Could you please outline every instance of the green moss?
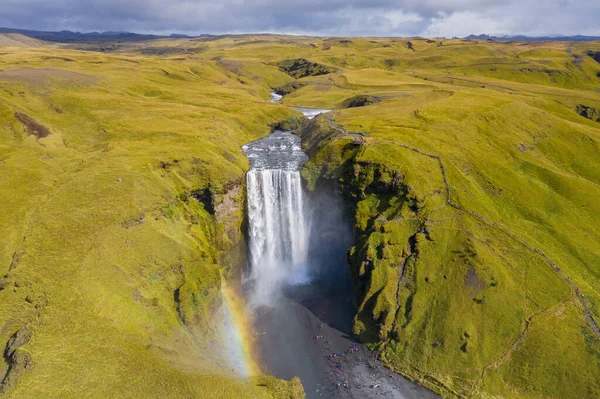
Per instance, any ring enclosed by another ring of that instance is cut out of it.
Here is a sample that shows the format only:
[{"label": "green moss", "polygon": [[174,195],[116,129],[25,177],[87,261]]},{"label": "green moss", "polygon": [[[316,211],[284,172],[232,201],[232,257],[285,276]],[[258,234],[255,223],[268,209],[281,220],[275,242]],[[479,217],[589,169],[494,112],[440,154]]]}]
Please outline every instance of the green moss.
[{"label": "green moss", "polygon": [[299,129],[305,121],[305,117],[291,117],[276,123],[273,128],[275,130],[287,131],[291,131]]},{"label": "green moss", "polygon": [[[232,374],[222,355],[220,276],[230,273],[221,262],[222,252],[239,243],[243,198],[221,201],[242,180],[248,165],[240,146],[269,132],[269,124],[296,114],[283,106],[267,105],[257,92],[268,94],[267,79],[243,84],[215,61],[155,59],[129,55],[118,56],[54,48],[20,49],[2,58],[2,73],[11,68],[14,78],[1,80],[0,132],[0,197],[5,211],[1,215],[0,275],[19,286],[0,290],[0,318],[4,326],[0,341],[4,343],[22,326],[31,326],[34,338],[25,347],[35,366],[26,370],[7,394],[11,397],[68,397],[73,396],[114,397],[116,392],[123,397],[188,397],[208,394],[223,397],[274,397],[273,389],[249,383]],[[49,136],[38,138],[25,133],[27,118],[15,119],[16,111],[49,128]],[[206,190],[212,201],[203,203],[189,193]],[[66,63],[45,56],[59,53],[77,61]]]},{"label": "green moss", "polygon": [[276,64],[280,70],[285,72],[296,79],[311,76],[318,76],[335,72],[335,69],[326,65],[320,64],[315,62],[311,62],[302,58],[295,59],[290,59],[282,61]]},{"label": "green moss", "polygon": [[[573,398],[598,396],[598,341],[568,283],[538,253],[543,252],[581,291],[595,319],[600,323],[600,276],[595,266],[599,257],[600,131],[592,110],[600,108],[597,86],[600,66],[591,55],[600,52],[599,43],[522,43],[411,39],[411,48],[396,39],[333,39],[236,36],[198,42],[194,39],[157,40],[145,54],[138,44],[110,45],[111,55],[73,49],[72,45],[10,48],[2,58],[0,76],[0,233],[0,275],[6,275],[0,293],[1,343],[26,324],[33,328],[33,339],[23,348],[36,366],[24,372],[9,397],[74,396],[186,397],[200,394],[224,397],[301,397],[300,385],[259,376],[246,382],[227,374],[227,366],[216,356],[220,275],[233,276],[240,256],[224,256],[225,249],[240,252],[243,194],[228,198],[249,166],[239,147],[269,132],[269,125],[298,115],[284,105],[265,102],[271,90],[290,84],[284,104],[334,109],[351,97],[362,96],[381,100],[371,106],[338,110],[329,115],[347,131],[366,134],[362,146],[331,128],[322,116],[300,129],[305,149],[311,158],[301,172],[310,190],[324,178],[337,181],[351,207],[360,236],[349,254],[359,307],[353,331],[379,352],[387,365],[446,395]],[[52,133],[44,138],[32,137],[14,112],[26,115]],[[191,193],[199,190],[211,197],[198,202]]]},{"label": "green moss", "polygon": [[[555,394],[546,377],[557,372],[568,373],[568,366],[557,357],[543,355],[531,346],[538,339],[528,335],[535,323],[553,324],[545,319],[572,294],[567,284],[546,261],[531,250],[540,247],[587,293],[589,305],[596,303],[596,275],[587,265],[592,261],[587,250],[597,238],[591,225],[579,234],[569,216],[589,224],[590,195],[597,190],[586,182],[599,180],[591,168],[572,160],[586,159],[588,163],[597,155],[598,130],[574,114],[576,92],[546,89],[515,84],[470,76],[470,80],[486,85],[486,90],[454,85],[452,94],[437,92],[407,94],[407,98],[391,97],[369,108],[343,111],[333,117],[347,130],[368,133],[366,144],[344,161],[342,147],[331,141],[318,150],[307,167],[319,177],[333,176],[325,171],[334,169],[348,199],[356,206],[355,221],[360,233],[359,242],[349,253],[360,306],[354,322],[354,332],[373,348],[379,349],[388,365],[447,395],[500,395],[566,397],[592,394],[597,384],[598,362],[578,362],[580,385],[592,390],[572,395],[565,390]],[[553,334],[566,342],[592,336],[577,325],[586,321],[580,308],[569,306]],[[452,202],[485,218],[460,211],[447,204],[446,189],[439,161],[432,154],[441,158]],[[394,76],[371,74],[373,81],[393,84]],[[492,371],[524,366],[507,378],[505,370],[500,378]],[[558,99],[559,91],[563,97],[564,106],[549,105],[546,98]],[[532,367],[525,356],[534,356],[539,361]],[[528,355],[516,355],[515,347]],[[542,371],[551,364],[553,373]],[[572,146],[581,146],[576,156]],[[361,84],[370,76],[363,73]],[[515,91],[506,95],[507,86]],[[583,351],[577,356],[589,358]]]}]

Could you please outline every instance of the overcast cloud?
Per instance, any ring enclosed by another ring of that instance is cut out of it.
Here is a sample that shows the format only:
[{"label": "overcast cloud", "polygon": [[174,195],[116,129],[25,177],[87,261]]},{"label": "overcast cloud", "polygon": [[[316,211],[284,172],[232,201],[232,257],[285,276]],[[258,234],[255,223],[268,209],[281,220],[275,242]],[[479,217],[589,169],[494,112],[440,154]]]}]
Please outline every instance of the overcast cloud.
[{"label": "overcast cloud", "polygon": [[128,31],[161,34],[180,33],[189,34],[252,33],[259,32],[315,35],[390,36],[465,36],[469,34],[524,34],[533,36],[548,35],[600,35],[600,0],[343,0],[83,0],[0,0],[0,27],[43,30],[104,31]]}]

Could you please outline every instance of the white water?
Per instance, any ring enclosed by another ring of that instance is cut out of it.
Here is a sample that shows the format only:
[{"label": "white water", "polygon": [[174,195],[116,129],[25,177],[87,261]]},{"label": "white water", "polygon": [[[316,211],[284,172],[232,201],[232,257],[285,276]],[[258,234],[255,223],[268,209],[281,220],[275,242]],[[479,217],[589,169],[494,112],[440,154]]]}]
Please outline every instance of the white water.
[{"label": "white water", "polygon": [[283,97],[283,96],[276,93],[277,92],[272,92],[271,95],[272,99],[267,102],[277,103],[281,101]]},{"label": "white water", "polygon": [[251,169],[247,174],[250,264],[250,274],[249,279],[252,284],[251,305],[256,306],[272,304],[278,292],[286,285],[306,284],[309,280],[307,256],[308,252],[309,226],[306,215],[304,194],[299,169],[306,160],[306,155],[301,151],[300,138],[288,132],[276,132],[267,137],[244,146],[244,151],[251,161]]},{"label": "white water", "polygon": [[292,107],[295,109],[301,112],[308,119],[312,119],[319,115],[319,114],[331,112],[331,110],[323,109],[312,108],[296,107]]}]

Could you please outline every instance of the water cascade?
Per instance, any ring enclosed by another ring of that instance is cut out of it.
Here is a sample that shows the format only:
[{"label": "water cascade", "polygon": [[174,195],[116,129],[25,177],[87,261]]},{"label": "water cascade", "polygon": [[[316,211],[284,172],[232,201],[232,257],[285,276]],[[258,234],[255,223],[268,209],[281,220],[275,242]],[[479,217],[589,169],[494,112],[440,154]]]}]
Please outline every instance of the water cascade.
[{"label": "water cascade", "polygon": [[308,243],[310,223],[307,218],[304,196],[299,169],[308,157],[301,151],[300,138],[288,132],[276,132],[269,136],[242,147],[251,161],[251,169],[247,175],[250,262],[251,269],[249,279],[251,286],[250,305],[258,306],[271,304],[283,286],[308,283],[310,277],[308,271]]},{"label": "water cascade", "polygon": [[[352,337],[352,323],[356,311],[352,300],[354,292],[346,255],[354,240],[352,226],[335,181],[320,181],[312,192],[303,192],[300,169],[307,159],[301,148],[300,138],[289,132],[276,131],[269,136],[246,145],[242,148],[252,164],[247,176],[249,269],[244,279],[244,288],[250,308],[249,316],[252,322],[256,352],[262,370],[282,379],[300,378],[308,399],[339,398],[373,398],[381,396],[406,399],[431,397],[398,375],[394,376],[376,361],[370,352]],[[300,108],[306,118],[312,118],[328,110]],[[239,351],[233,353],[232,359],[241,358]]]}]

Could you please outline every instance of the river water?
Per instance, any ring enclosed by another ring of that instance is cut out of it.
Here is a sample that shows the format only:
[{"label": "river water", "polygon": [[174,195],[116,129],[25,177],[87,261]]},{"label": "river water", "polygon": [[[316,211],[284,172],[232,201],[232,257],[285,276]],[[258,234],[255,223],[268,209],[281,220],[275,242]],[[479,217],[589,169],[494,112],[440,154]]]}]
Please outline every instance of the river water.
[{"label": "river water", "polygon": [[[308,398],[327,398],[331,397],[352,398],[436,398],[431,392],[385,369],[366,348],[353,338],[351,332],[352,320],[356,310],[353,304],[353,288],[345,253],[355,240],[350,221],[346,218],[342,202],[333,186],[321,187],[314,193],[306,193],[302,186],[300,170],[307,158],[301,149],[300,138],[290,132],[277,131],[267,137],[245,145],[243,149],[252,164],[247,176],[248,211],[249,267],[244,282],[257,339],[262,370],[279,378],[290,379],[296,376],[300,377]],[[309,109],[306,116],[316,116],[321,110]]]}]

